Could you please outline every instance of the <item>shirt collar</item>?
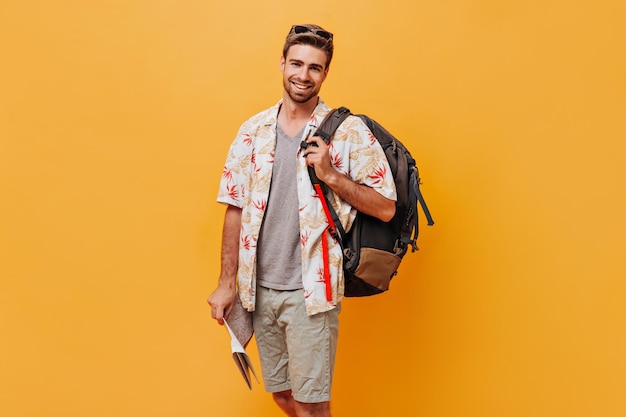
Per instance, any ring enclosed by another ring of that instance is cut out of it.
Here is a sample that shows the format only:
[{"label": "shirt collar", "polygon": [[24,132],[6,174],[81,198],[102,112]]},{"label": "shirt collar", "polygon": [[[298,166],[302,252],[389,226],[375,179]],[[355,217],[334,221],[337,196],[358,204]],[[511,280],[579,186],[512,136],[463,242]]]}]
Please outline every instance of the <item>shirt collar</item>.
[{"label": "shirt collar", "polygon": [[[326,114],[331,110],[325,103],[321,97],[319,97],[319,101],[312,114],[307,125],[311,128],[317,128],[321,122]],[[279,110],[283,100],[281,99],[270,109],[264,123],[265,126],[274,125],[276,124]]]}]

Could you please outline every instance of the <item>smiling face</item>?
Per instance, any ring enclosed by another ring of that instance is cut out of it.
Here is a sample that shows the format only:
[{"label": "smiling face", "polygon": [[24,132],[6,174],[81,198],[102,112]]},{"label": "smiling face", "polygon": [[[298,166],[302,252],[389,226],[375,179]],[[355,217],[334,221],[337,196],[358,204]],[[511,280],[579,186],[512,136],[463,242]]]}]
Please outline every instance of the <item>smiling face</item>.
[{"label": "smiling face", "polygon": [[327,61],[327,54],[322,50],[313,46],[304,44],[297,44],[290,47],[285,57],[281,58],[280,68],[283,75],[284,93],[284,100],[289,99],[296,103],[306,103],[317,96],[328,72]]}]

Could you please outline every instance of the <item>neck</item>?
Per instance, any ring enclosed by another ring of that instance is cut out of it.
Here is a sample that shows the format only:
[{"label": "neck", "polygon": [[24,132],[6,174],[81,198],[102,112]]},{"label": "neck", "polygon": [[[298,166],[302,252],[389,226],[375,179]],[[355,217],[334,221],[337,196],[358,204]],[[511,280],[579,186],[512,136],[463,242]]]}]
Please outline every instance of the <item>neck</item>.
[{"label": "neck", "polygon": [[286,95],[283,100],[278,116],[278,121],[282,129],[286,132],[291,131],[299,131],[302,127],[309,119],[318,103],[319,99],[317,96],[309,100],[305,103],[298,103],[293,101]]},{"label": "neck", "polygon": [[294,121],[304,119],[308,119],[311,115],[317,106],[319,100],[318,96],[313,97],[305,103],[298,103],[294,101],[287,94],[283,94],[283,102],[281,106],[279,115],[282,115],[284,119],[282,120],[290,120]]}]

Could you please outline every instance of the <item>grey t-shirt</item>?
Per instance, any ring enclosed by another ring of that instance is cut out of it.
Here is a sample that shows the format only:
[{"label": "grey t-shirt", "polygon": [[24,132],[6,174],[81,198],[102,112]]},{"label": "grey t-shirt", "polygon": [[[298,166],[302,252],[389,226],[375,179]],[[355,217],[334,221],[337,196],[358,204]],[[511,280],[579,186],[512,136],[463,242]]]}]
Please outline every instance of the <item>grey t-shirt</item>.
[{"label": "grey t-shirt", "polygon": [[293,290],[302,288],[301,255],[299,213],[299,207],[297,191],[297,154],[300,144],[302,131],[292,138],[285,134],[277,124],[277,138],[270,190],[266,209],[257,244],[257,255],[256,272],[258,285],[268,288],[279,290]]}]

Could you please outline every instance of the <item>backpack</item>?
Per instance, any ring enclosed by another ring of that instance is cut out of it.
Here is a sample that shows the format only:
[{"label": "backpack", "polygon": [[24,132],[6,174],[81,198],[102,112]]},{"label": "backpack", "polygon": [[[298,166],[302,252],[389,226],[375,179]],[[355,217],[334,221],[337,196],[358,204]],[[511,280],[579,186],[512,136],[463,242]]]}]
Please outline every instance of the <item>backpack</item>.
[{"label": "backpack", "polygon": [[[429,226],[435,224],[420,191],[420,179],[416,162],[404,145],[377,122],[365,115],[358,114],[381,145],[389,163],[397,191],[396,212],[393,218],[387,223],[359,211],[350,230],[346,233],[326,195],[327,187],[317,178],[313,167],[309,167],[309,175],[324,208],[329,224],[328,231],[342,246],[345,283],[344,296],[349,297],[359,297],[379,294],[388,290],[390,281],[396,274],[402,259],[410,246],[413,253],[417,250],[418,223],[417,202],[421,205]],[[331,111],[319,126],[315,134],[329,144],[336,130],[347,117],[352,114],[348,108],[342,107]]]}]

